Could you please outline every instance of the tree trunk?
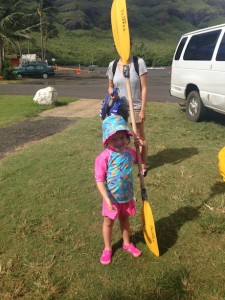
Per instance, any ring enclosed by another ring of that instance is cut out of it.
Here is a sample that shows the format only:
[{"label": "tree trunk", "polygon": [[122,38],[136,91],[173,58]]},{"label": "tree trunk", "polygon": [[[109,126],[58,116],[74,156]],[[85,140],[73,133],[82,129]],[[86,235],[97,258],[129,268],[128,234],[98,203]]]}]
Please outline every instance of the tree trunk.
[{"label": "tree trunk", "polygon": [[40,5],[37,11],[38,11],[39,16],[40,20],[40,31],[41,47],[41,57],[42,61],[44,60],[44,56],[43,43],[44,43],[43,40],[43,9],[42,2],[40,2]]},{"label": "tree trunk", "polygon": [[40,15],[40,28],[41,44],[41,58],[43,62],[44,60],[44,51],[43,47],[44,49],[43,34],[43,14],[41,10]]},{"label": "tree trunk", "polygon": [[0,77],[2,75],[3,63],[3,40],[1,36],[0,37]]},{"label": "tree trunk", "polygon": [[48,37],[46,34],[44,41],[44,52],[43,50],[44,54],[44,60],[46,60],[46,55],[47,47]]}]

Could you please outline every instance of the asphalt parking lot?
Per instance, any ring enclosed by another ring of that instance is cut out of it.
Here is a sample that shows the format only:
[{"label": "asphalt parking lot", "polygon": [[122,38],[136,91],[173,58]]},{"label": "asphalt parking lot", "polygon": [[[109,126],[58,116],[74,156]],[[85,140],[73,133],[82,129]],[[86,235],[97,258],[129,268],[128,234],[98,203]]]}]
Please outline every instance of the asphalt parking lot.
[{"label": "asphalt parking lot", "polygon": [[[8,94],[13,95],[34,95],[40,89],[49,86],[53,86],[61,97],[67,96],[79,98],[100,99],[104,99],[107,94],[107,87],[108,81],[106,75],[106,68],[99,68],[95,71],[90,72],[87,70],[82,70],[80,75],[75,74],[74,70],[56,71],[56,75],[47,79],[37,78],[33,79],[29,78],[6,83],[0,82],[0,94],[4,95]],[[148,101],[165,102],[174,102],[178,104],[179,100],[170,96],[169,92],[170,84],[170,72],[171,68],[148,69]]]}]

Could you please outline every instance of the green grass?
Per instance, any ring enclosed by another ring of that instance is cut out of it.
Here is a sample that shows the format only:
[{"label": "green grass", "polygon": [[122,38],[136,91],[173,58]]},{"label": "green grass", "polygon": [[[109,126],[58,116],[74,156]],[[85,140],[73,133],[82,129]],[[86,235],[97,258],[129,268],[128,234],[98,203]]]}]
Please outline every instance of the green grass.
[{"label": "green grass", "polygon": [[[14,95],[16,96],[6,95],[0,95],[0,127],[4,127],[4,126],[24,120],[27,118],[35,117],[42,111],[55,107],[55,105],[40,105],[36,103],[33,102],[33,97],[31,96],[20,96]],[[66,97],[61,97],[56,105],[66,105],[71,102],[75,101],[77,99]]]},{"label": "green grass", "polygon": [[[115,223],[113,239],[114,256],[111,266],[103,266],[98,262],[103,245],[101,233],[102,219],[101,214],[101,198],[96,189],[93,177],[93,166],[96,155],[102,150],[101,139],[101,125],[98,117],[82,119],[62,132],[10,154],[1,160],[0,187],[1,192],[0,205],[0,299],[146,299],[167,299],[220,300],[225,299],[224,276],[225,252],[225,228],[224,201],[225,185],[218,171],[217,154],[224,145],[225,135],[223,118],[201,123],[193,123],[186,120],[185,114],[176,104],[162,103],[150,103],[147,107],[146,134],[149,141],[149,154],[148,161],[150,170],[145,182],[152,209],[154,214],[161,257],[154,257],[145,244],[142,234],[140,213],[141,205],[139,182],[135,172],[138,215],[131,218],[133,240],[144,253],[141,257],[135,259],[121,249],[121,241],[118,222]],[[213,209],[209,209],[204,202]]]}]

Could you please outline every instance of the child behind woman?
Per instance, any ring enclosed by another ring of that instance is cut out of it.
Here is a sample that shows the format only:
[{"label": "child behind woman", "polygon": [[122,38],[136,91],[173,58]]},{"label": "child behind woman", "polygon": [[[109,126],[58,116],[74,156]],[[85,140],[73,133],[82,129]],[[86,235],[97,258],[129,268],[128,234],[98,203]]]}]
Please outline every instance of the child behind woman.
[{"label": "child behind woman", "polygon": [[[135,257],[141,256],[141,251],[134,246],[130,241],[130,231],[129,216],[137,214],[134,200],[133,183],[133,178],[132,174],[133,164],[137,162],[137,158],[136,151],[132,148],[128,146],[132,134],[127,127],[125,120],[120,115],[111,115],[102,122],[103,136],[103,142],[105,149],[101,154],[96,157],[95,164],[95,178],[98,190],[103,198],[102,211],[102,215],[104,219],[102,231],[105,246],[101,256],[100,261],[103,265],[107,265],[111,263],[112,257],[112,231],[115,219],[119,219],[123,242],[123,249],[131,253]],[[141,146],[142,142],[138,137],[135,141],[135,146]]]}]

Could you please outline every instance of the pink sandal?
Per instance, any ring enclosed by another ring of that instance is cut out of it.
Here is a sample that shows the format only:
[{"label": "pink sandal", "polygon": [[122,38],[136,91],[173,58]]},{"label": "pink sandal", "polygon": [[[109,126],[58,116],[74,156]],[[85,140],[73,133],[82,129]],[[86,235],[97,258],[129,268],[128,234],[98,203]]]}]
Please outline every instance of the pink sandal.
[{"label": "pink sandal", "polygon": [[129,252],[135,257],[139,257],[141,255],[141,251],[137,248],[135,247],[133,243],[128,244],[130,245],[123,245],[123,249]]},{"label": "pink sandal", "polygon": [[111,263],[112,255],[112,250],[105,250],[107,249],[103,250],[100,260],[101,264],[106,265],[110,264]]}]

